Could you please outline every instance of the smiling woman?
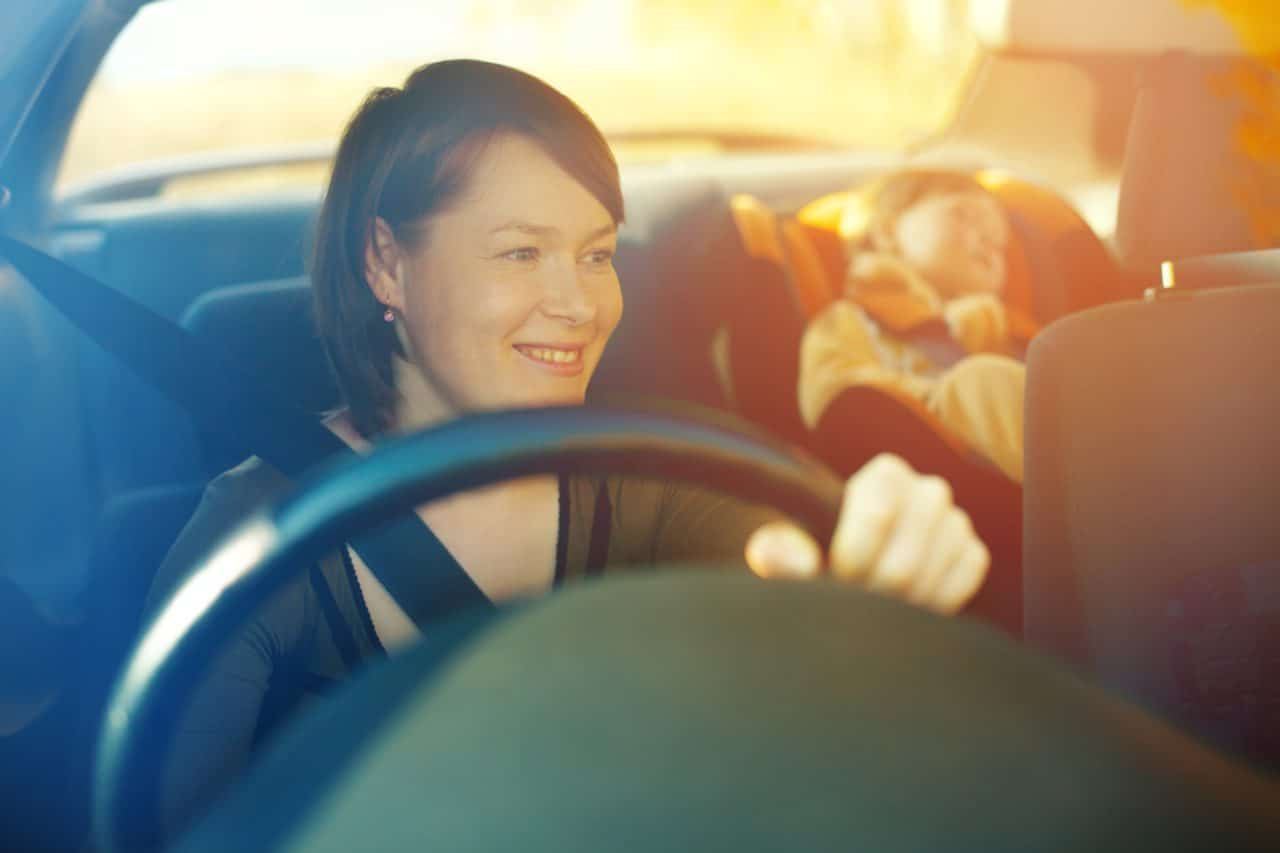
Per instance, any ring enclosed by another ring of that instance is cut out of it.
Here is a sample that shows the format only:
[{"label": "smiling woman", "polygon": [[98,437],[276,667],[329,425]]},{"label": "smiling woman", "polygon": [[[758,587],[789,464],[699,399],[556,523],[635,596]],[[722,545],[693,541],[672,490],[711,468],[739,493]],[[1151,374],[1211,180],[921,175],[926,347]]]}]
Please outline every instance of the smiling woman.
[{"label": "smiling woman", "polygon": [[[431,222],[428,239],[470,250],[456,255],[400,253],[387,228],[378,230],[380,239],[371,259],[384,302],[404,319],[404,335],[433,367],[430,378],[437,407],[443,412],[500,407],[518,401],[523,405],[582,404],[587,384],[622,313],[622,294],[612,262],[617,232],[615,216],[532,141],[508,134],[491,141],[477,163],[470,196]],[[549,206],[561,212],[564,225],[536,224]],[[493,226],[494,210],[516,211],[521,219]],[[392,271],[398,263],[405,269],[403,288]],[[502,344],[490,350],[486,345],[493,338]]]},{"label": "smiling woman", "polygon": [[[343,135],[318,224],[314,286],[320,330],[347,406],[327,421],[329,428],[358,452],[397,433],[496,408],[579,404],[623,310],[612,255],[623,212],[618,169],[599,129],[570,99],[533,76],[509,67],[470,59],[423,65],[400,88],[374,90]],[[810,535],[772,510],[688,486],[630,478],[562,474],[515,479],[419,506],[410,518],[413,537],[387,544],[409,572],[455,571],[495,603],[541,595],[569,580],[644,566],[709,562],[774,578],[815,578],[825,566],[834,576],[950,613],[972,598],[985,576],[990,556],[941,479],[917,476],[903,461],[886,455],[849,480],[837,529],[825,555]],[[357,549],[344,546],[326,556],[254,616],[196,691],[162,776],[161,821],[171,831],[239,769],[253,740],[316,689],[357,669],[366,660],[440,630],[383,586]],[[253,508],[290,487],[287,477],[255,458],[216,479],[157,575],[150,604],[159,605],[199,555]]]},{"label": "smiling woman", "polygon": [[[364,436],[438,421],[463,411],[517,404],[582,403],[588,381],[622,312],[622,297],[611,261],[623,207],[616,166],[603,138],[572,101],[517,72],[493,71],[501,83],[479,109],[468,109],[485,83],[469,63],[442,63],[413,74],[402,90],[380,89],[368,98],[347,129],[320,217],[314,275],[317,317],[355,428]],[[419,395],[396,395],[393,356],[407,357],[424,369]],[[396,399],[415,400],[415,411],[396,411]],[[546,352],[553,349],[575,353],[573,363]],[[429,251],[440,244],[453,251]]]}]

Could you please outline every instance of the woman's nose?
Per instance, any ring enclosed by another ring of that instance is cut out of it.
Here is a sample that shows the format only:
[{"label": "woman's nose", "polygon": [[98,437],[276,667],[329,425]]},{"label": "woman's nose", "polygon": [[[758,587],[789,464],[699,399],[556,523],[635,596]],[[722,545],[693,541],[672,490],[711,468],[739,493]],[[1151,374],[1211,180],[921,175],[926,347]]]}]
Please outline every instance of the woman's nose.
[{"label": "woman's nose", "polygon": [[547,265],[547,288],[541,308],[548,316],[567,321],[574,325],[581,325],[594,319],[597,307],[590,287],[584,282],[576,264],[571,262],[561,262]]}]

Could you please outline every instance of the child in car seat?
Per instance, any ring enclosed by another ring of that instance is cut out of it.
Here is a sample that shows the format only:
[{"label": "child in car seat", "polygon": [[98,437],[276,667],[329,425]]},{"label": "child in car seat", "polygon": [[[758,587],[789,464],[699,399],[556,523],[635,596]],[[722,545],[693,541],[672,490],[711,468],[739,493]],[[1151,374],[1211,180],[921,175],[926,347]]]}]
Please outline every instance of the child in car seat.
[{"label": "child in car seat", "polygon": [[909,170],[888,174],[860,192],[841,218],[840,233],[848,250],[843,295],[810,321],[801,344],[799,404],[807,426],[815,427],[826,409],[847,387],[871,385],[918,402],[965,442],[1016,481],[1022,478],[1024,367],[1020,360],[1036,327],[1032,320],[1004,303],[1010,225],[999,201],[968,175],[940,170]]}]

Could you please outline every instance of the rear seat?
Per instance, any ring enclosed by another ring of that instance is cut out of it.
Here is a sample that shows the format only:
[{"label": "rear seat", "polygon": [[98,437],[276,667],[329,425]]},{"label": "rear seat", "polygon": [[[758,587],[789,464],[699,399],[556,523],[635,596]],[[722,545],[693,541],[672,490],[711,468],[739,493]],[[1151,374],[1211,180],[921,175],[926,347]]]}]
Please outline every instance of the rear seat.
[{"label": "rear seat", "polygon": [[799,366],[799,341],[810,313],[809,305],[821,304],[830,297],[810,280],[802,280],[795,269],[812,269],[812,264],[793,264],[791,246],[776,216],[762,202],[752,196],[738,195],[730,200],[733,219],[746,260],[741,278],[735,282],[735,298],[728,304],[720,350],[721,377],[738,412],[782,438],[799,443],[806,436],[795,395]]}]

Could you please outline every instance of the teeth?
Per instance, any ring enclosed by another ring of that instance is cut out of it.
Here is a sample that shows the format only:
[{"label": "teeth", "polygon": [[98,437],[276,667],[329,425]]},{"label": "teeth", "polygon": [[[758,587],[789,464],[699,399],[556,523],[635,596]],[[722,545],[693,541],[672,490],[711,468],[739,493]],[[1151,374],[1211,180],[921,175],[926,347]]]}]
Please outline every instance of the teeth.
[{"label": "teeth", "polygon": [[578,362],[581,354],[578,349],[569,351],[547,348],[521,348],[525,353],[538,360],[551,363],[566,364]]}]

